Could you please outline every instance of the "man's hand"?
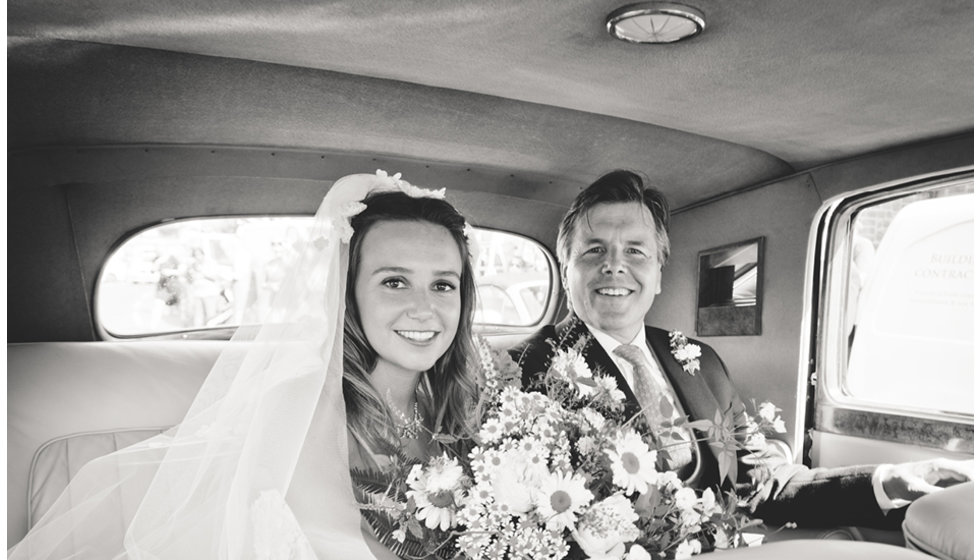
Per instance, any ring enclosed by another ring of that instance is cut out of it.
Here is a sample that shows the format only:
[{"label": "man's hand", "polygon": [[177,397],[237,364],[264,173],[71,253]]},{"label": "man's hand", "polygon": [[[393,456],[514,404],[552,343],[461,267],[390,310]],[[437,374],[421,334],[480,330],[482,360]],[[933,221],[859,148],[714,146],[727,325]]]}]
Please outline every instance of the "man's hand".
[{"label": "man's hand", "polygon": [[883,488],[888,497],[893,500],[905,500],[912,501],[922,496],[962,482],[972,480],[974,464],[972,460],[959,461],[942,458],[882,466],[882,480]]}]

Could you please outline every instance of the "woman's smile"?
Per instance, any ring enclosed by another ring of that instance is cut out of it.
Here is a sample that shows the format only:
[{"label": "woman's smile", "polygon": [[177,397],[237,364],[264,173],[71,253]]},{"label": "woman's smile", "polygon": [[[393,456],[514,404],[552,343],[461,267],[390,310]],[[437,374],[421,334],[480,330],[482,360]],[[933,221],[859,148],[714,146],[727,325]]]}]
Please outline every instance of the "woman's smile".
[{"label": "woman's smile", "polygon": [[400,336],[414,343],[422,344],[426,344],[432,341],[434,337],[438,335],[438,331],[401,330],[394,331]]}]

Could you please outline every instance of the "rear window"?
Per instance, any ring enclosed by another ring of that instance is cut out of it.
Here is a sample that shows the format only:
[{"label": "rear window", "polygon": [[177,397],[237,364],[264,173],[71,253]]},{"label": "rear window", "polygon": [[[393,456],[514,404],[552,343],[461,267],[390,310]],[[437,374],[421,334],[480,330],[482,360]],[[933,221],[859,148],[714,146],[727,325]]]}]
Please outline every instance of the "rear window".
[{"label": "rear window", "polygon": [[[260,322],[297,251],[297,242],[312,224],[311,217],[279,217],[210,218],[179,220],[148,228],[126,239],[108,258],[100,274],[96,294],[96,317],[103,334],[109,338],[168,336],[227,338],[238,324]],[[552,259],[539,243],[515,234],[475,227],[477,253],[473,261],[478,291],[476,323],[486,325],[532,327],[544,322],[547,311],[555,306]]]}]

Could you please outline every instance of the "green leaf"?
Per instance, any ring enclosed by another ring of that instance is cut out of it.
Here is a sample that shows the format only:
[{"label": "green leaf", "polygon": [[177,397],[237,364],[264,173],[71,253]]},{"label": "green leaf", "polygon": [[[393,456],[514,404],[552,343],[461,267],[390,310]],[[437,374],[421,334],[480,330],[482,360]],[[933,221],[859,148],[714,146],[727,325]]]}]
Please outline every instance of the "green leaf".
[{"label": "green leaf", "polygon": [[412,517],[407,523],[407,528],[409,533],[413,536],[418,539],[423,539],[425,535],[423,527],[416,517]]}]

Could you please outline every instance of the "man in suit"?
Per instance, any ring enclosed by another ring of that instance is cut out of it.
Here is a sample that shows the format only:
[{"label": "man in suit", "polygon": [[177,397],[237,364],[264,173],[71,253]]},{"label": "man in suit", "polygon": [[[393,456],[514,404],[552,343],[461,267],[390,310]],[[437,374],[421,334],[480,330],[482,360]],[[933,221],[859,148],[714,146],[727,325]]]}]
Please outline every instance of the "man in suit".
[{"label": "man in suit", "polygon": [[[627,398],[627,415],[656,408],[669,415],[711,420],[720,412],[744,420],[746,408],[719,356],[705,343],[690,341],[700,347],[699,368],[692,373],[690,359],[675,358],[668,331],[644,325],[644,319],[661,289],[661,270],[669,255],[669,209],[662,192],[646,187],[640,175],[620,170],[606,174],[579,194],[561,223],[557,240],[562,282],[569,301],[570,316],[557,325],[546,326],[510,352],[521,365],[525,387],[537,387],[556,349],[569,347],[584,336],[589,340],[583,354],[590,367],[613,375]],[[747,484],[759,463],[743,452],[737,464],[738,489],[747,494],[754,514],[770,524],[796,523],[800,526],[823,527],[849,525],[897,529],[904,515],[904,505],[921,495],[969,478],[973,463],[939,460],[904,464],[821,469],[813,469],[767,458],[770,476],[763,486]],[[729,484],[719,473],[720,452],[690,430],[676,438],[666,462],[692,485],[703,488]],[[666,410],[657,404],[662,395],[670,402]]]}]

